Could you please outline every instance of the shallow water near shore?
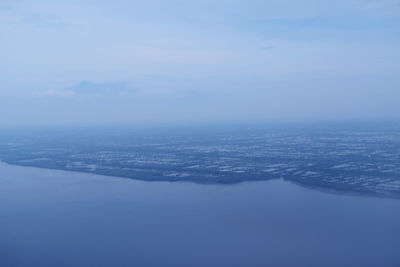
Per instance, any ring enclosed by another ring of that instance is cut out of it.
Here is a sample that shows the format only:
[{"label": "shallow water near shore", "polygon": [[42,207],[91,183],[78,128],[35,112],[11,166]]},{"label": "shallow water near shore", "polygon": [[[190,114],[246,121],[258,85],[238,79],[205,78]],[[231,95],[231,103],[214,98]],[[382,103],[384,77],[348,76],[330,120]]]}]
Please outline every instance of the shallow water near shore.
[{"label": "shallow water near shore", "polygon": [[82,173],[14,166],[0,163],[0,266],[267,266],[400,266],[400,200],[371,197],[334,194],[313,190],[282,180],[247,182],[234,185],[206,185],[178,182],[147,182]]}]

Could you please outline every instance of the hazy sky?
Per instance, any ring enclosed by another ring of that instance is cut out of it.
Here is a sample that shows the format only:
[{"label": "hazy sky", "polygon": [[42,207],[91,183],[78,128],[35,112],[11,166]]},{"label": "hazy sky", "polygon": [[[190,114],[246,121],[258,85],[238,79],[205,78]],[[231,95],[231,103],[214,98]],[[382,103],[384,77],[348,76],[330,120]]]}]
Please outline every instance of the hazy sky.
[{"label": "hazy sky", "polygon": [[307,120],[400,118],[400,0],[313,0],[303,1],[275,0],[214,0],[192,1],[164,0],[129,1],[117,0],[110,1],[38,0],[34,1],[0,0],[0,124],[129,123],[245,121],[300,121]]}]

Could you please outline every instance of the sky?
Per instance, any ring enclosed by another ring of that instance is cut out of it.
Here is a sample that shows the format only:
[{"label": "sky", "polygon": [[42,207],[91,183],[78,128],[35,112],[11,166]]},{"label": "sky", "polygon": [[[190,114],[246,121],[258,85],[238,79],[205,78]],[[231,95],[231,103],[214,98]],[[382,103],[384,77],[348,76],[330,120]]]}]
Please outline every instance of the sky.
[{"label": "sky", "polygon": [[49,124],[107,124],[111,123],[134,124],[153,123],[256,122],[400,119],[400,0],[294,0],[205,0],[201,1],[159,0],[136,1],[120,0],[108,1],[70,0],[66,1],[46,0],[27,1],[15,0],[0,0],[0,125]]}]

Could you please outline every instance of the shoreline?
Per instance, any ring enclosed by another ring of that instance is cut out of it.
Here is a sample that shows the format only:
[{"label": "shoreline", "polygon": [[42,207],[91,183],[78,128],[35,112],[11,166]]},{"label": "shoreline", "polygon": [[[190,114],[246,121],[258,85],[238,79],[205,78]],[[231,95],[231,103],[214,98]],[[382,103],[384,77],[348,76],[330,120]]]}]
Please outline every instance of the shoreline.
[{"label": "shoreline", "polygon": [[325,186],[318,185],[314,185],[310,183],[302,183],[297,180],[283,177],[260,179],[248,179],[236,180],[228,182],[214,181],[200,181],[192,177],[192,179],[172,179],[167,176],[161,176],[166,178],[164,179],[159,178],[151,179],[147,179],[138,177],[114,175],[91,171],[76,170],[57,168],[29,165],[18,164],[0,160],[0,164],[10,165],[11,166],[40,169],[82,174],[86,174],[112,178],[127,179],[144,182],[161,182],[174,183],[178,182],[189,183],[206,186],[234,186],[245,183],[261,182],[265,182],[273,180],[282,180],[307,189],[321,192],[333,195],[337,195],[357,197],[370,197],[388,199],[400,199],[400,195],[387,192],[379,192],[355,190],[348,190]]}]

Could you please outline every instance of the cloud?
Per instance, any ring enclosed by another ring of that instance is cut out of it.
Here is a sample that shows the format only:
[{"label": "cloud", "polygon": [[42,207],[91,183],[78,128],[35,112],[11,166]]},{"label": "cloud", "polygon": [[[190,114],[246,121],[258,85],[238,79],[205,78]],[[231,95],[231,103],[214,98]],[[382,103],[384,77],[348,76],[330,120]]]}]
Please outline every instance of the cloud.
[{"label": "cloud", "polygon": [[75,95],[75,94],[73,91],[69,90],[47,90],[45,91],[37,91],[32,95],[39,97],[71,97]]}]

